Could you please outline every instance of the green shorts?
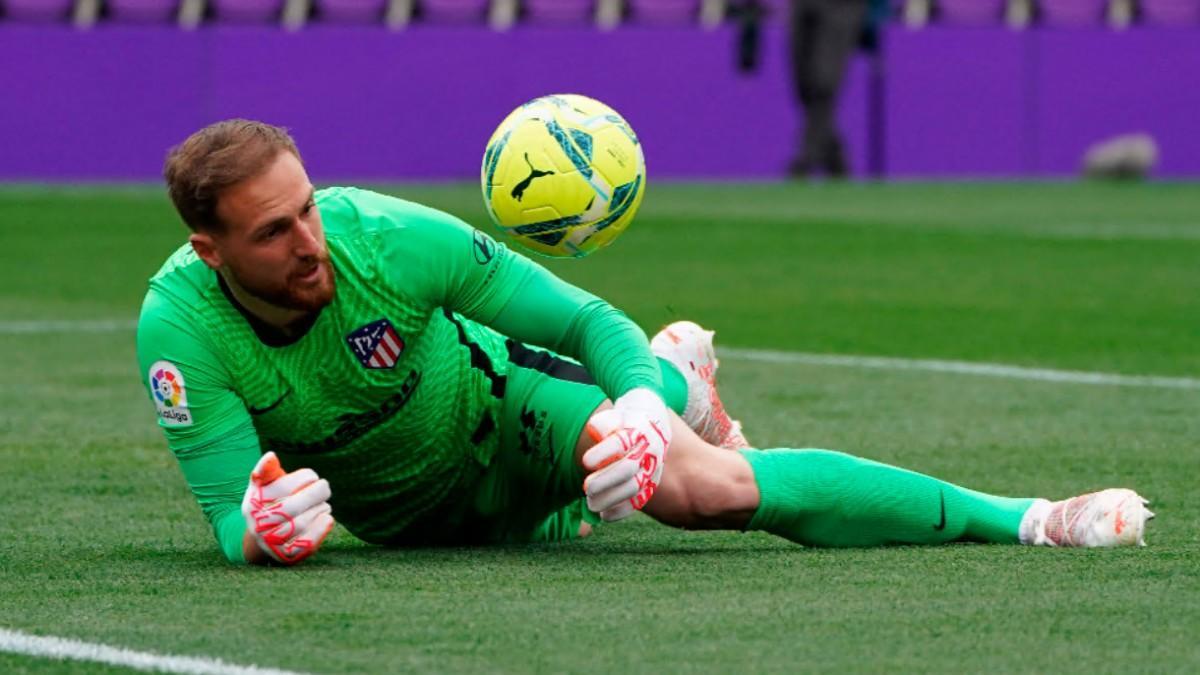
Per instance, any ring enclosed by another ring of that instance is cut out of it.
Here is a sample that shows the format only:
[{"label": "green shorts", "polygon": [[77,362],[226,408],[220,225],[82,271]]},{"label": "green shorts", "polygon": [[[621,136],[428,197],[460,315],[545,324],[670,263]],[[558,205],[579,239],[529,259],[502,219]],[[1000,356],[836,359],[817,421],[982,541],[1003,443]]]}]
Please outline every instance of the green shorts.
[{"label": "green shorts", "polygon": [[510,341],[508,345],[507,381],[497,420],[500,447],[461,501],[429,519],[411,535],[410,543],[469,545],[560,541],[577,537],[581,522],[598,523],[599,517],[587,510],[582,490],[583,472],[574,462],[575,445],[590,415],[607,397],[582,366],[575,361]]}]

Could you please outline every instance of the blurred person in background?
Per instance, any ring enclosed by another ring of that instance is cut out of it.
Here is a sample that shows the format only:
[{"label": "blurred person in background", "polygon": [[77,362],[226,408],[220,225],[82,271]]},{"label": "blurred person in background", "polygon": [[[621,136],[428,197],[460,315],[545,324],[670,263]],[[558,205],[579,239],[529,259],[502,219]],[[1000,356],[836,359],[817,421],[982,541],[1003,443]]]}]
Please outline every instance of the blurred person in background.
[{"label": "blurred person in background", "polygon": [[803,129],[797,154],[787,169],[792,177],[802,178],[818,172],[823,172],[834,178],[845,178],[849,172],[844,146],[836,125],[836,109],[840,90],[850,58],[863,35],[868,18],[880,15],[872,5],[879,4],[886,10],[886,1],[870,0],[790,0],[790,52],[794,87],[803,112]]}]

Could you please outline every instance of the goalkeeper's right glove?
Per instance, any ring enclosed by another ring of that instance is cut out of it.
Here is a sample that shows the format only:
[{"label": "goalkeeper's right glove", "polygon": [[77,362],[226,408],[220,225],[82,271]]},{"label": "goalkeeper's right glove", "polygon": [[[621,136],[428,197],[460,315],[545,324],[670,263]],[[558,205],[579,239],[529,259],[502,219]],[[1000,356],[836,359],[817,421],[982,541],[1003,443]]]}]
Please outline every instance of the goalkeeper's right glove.
[{"label": "goalkeeper's right glove", "polygon": [[252,471],[242,505],[248,532],[260,549],[276,561],[286,565],[292,565],[300,562],[317,551],[335,524],[328,501],[331,493],[328,481],[319,478],[312,469],[305,468],[286,474],[274,452],[264,454]]}]

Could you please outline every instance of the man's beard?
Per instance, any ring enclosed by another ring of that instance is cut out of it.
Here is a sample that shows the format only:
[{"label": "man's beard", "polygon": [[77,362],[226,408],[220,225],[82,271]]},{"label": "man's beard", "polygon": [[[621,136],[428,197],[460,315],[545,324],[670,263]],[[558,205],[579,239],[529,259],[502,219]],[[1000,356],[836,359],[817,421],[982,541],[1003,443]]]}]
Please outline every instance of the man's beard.
[{"label": "man's beard", "polygon": [[[235,271],[233,277],[244,290],[260,300],[276,307],[308,313],[316,312],[328,305],[332,300],[336,284],[336,276],[327,252],[315,260],[324,270],[328,282],[314,285],[301,285],[297,280],[304,273],[290,275],[284,285],[259,286],[246,283]],[[301,264],[304,271],[310,271],[314,260],[308,260]]]}]

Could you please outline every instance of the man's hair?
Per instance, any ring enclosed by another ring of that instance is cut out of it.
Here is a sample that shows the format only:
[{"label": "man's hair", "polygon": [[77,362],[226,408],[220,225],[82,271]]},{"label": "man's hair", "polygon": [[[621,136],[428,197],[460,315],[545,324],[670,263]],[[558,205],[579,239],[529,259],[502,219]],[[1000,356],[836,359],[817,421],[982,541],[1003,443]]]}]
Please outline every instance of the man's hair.
[{"label": "man's hair", "polygon": [[218,196],[222,190],[262,173],[281,152],[288,152],[301,159],[294,141],[285,129],[265,123],[242,119],[231,119],[212,124],[201,129],[170,150],[164,166],[164,174],[170,197],[183,221],[194,231],[221,231],[224,227],[216,213]]}]

